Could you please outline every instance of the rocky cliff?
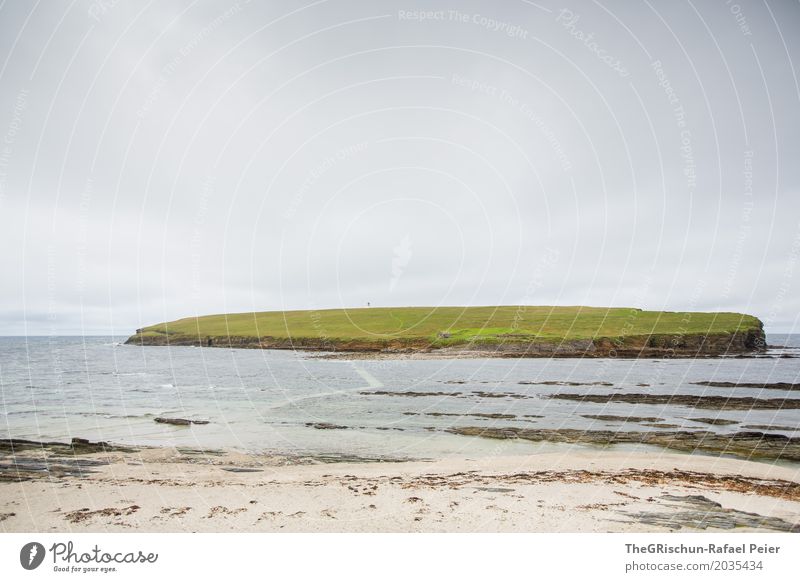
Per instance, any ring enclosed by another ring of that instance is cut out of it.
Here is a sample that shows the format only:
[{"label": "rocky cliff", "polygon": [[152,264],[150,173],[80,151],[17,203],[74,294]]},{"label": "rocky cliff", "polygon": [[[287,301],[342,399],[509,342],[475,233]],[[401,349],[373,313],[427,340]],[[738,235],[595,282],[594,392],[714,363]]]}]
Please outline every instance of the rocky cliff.
[{"label": "rocky cliff", "polygon": [[584,357],[606,358],[610,357],[683,358],[752,354],[762,352],[766,349],[765,335],[760,322],[758,326],[739,332],[732,333],[639,335],[558,341],[496,341],[483,343],[479,341],[441,347],[429,340],[416,338],[402,339],[341,340],[313,337],[258,337],[229,335],[221,336],[195,336],[178,333],[161,333],[139,330],[127,340],[126,344],[148,346],[190,346],[338,352],[379,353],[387,354],[430,353],[457,356],[472,355],[486,357]]}]

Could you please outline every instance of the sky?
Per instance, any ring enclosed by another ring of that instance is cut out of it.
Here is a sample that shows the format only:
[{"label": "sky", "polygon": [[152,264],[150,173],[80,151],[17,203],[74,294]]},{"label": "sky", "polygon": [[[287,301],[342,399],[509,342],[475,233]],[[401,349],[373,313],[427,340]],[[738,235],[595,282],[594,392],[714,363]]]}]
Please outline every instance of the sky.
[{"label": "sky", "polygon": [[145,325],[199,314],[294,309],[422,305],[595,305],[678,311],[736,311],[761,317],[768,332],[800,332],[800,38],[800,2],[666,1],[636,2],[424,1],[53,1],[5,0],[0,12],[0,335],[125,334]]}]

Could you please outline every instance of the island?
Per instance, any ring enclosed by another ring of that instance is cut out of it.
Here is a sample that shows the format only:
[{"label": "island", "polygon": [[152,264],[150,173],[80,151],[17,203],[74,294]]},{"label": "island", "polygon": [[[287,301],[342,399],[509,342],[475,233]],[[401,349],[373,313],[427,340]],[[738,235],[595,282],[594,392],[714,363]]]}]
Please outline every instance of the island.
[{"label": "island", "polygon": [[754,316],[728,312],[685,312],[647,311],[639,309],[573,306],[503,306],[449,307],[398,307],[256,312],[189,317],[138,329],[125,343],[143,346],[191,346],[319,351],[371,357],[407,355],[429,357],[710,357],[756,354],[765,350],[766,344],[762,321]]}]

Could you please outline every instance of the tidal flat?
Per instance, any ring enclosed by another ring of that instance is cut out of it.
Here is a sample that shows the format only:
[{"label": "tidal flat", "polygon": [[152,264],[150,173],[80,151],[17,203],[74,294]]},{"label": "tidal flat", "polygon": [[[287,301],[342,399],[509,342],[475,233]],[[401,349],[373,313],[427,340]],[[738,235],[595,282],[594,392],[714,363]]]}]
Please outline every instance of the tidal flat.
[{"label": "tidal flat", "polygon": [[126,345],[114,338],[0,339],[5,398],[0,449],[0,530],[16,531],[208,531],[792,531],[800,521],[797,490],[800,483],[800,400],[795,389],[798,359],[778,357],[770,350],[758,358],[644,359],[509,359],[487,358],[427,359],[320,359],[314,352]]}]

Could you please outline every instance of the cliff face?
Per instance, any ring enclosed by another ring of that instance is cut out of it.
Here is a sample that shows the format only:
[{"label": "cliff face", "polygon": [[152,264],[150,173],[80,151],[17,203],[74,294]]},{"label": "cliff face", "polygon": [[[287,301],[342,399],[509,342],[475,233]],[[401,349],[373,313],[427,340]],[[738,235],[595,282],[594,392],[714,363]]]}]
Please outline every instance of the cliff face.
[{"label": "cliff face", "polygon": [[540,341],[524,342],[514,341],[483,343],[476,342],[440,347],[425,339],[357,340],[337,340],[313,337],[281,338],[266,336],[258,338],[246,336],[191,336],[183,334],[143,332],[138,331],[127,340],[126,344],[148,346],[190,346],[347,352],[412,353],[419,352],[434,352],[443,354],[506,357],[588,357],[605,358],[612,357],[681,358],[750,354],[764,351],[767,343],[762,325],[737,333],[647,335],[562,341]]},{"label": "cliff face", "polygon": [[738,333],[654,335],[633,337],[617,340],[605,338],[593,341],[593,346],[599,357],[684,357],[734,355],[763,352],[766,348],[766,339],[762,326]]}]

